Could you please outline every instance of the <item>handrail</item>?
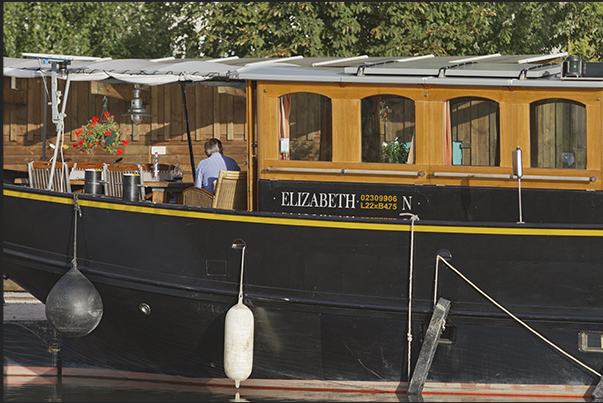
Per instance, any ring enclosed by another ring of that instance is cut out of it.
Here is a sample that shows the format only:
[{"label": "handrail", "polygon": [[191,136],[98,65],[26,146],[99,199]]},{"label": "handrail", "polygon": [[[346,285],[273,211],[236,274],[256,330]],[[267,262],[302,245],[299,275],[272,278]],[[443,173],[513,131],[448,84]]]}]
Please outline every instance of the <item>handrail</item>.
[{"label": "handrail", "polygon": [[[451,172],[432,172],[432,176],[437,177],[452,177],[469,178],[474,177],[479,178],[502,179],[509,179],[514,180],[518,179],[516,175],[510,174],[487,174],[473,173]],[[520,179],[529,180],[540,180],[567,181],[590,182],[596,182],[596,176],[584,177],[562,176],[536,175],[523,175]]]},{"label": "handrail", "polygon": [[478,173],[446,172],[432,172],[432,176],[437,177],[456,177],[469,178],[474,177],[478,178],[501,179],[514,179],[514,174],[482,174]]},{"label": "handrail", "polygon": [[343,174],[376,175],[388,175],[411,176],[417,176],[421,177],[426,175],[424,171],[398,171],[376,170],[361,170],[344,168],[342,169],[313,168],[303,168],[281,167],[275,167],[269,166],[267,169],[268,172],[286,172],[309,173],[320,173]]},{"label": "handrail", "polygon": [[[521,179],[534,180],[543,180],[566,181],[570,181],[591,182],[596,182],[596,176],[584,177],[558,176],[536,175],[523,175]],[[516,179],[515,175],[512,176]]]},{"label": "handrail", "polygon": [[425,176],[425,171],[399,171],[377,170],[366,170],[350,169],[344,168],[341,173],[348,174],[383,175],[389,175],[412,176],[417,176],[421,177]]},{"label": "handrail", "polygon": [[297,168],[275,167],[269,166],[267,169],[268,172],[288,172],[311,173],[334,173],[332,174],[342,173],[342,169],[335,169],[313,168]]},{"label": "handrail", "polygon": [[[425,176],[425,171],[399,171],[377,170],[365,170],[342,168],[344,169],[312,168],[278,167],[269,166],[267,169],[268,172],[284,172],[307,173],[345,174],[372,175],[385,175],[408,176],[417,176],[421,177]],[[441,172],[435,171],[430,174],[434,177],[480,178],[489,179],[505,179],[514,180],[518,179],[516,175],[512,174],[491,174],[458,172]],[[521,179],[528,180],[557,181],[596,182],[596,176],[584,177],[562,176],[536,175],[523,175]]]}]

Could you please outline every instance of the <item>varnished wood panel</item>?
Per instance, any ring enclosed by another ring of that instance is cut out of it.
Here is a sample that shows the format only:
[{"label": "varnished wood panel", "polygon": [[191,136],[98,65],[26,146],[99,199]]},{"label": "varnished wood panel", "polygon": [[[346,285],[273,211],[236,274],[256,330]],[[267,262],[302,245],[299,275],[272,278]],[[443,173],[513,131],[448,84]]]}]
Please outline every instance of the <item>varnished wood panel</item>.
[{"label": "varnished wood panel", "polygon": [[[41,115],[40,117],[41,108],[33,102],[27,104],[27,142],[33,142],[36,137],[41,139]],[[42,80],[39,78],[28,80],[27,97],[33,100],[39,100],[42,94],[41,90]]]},{"label": "varnished wood panel", "polygon": [[333,121],[333,161],[341,161],[360,162],[362,154],[361,145],[361,130],[360,107],[360,100],[345,100],[337,99],[332,101]]}]

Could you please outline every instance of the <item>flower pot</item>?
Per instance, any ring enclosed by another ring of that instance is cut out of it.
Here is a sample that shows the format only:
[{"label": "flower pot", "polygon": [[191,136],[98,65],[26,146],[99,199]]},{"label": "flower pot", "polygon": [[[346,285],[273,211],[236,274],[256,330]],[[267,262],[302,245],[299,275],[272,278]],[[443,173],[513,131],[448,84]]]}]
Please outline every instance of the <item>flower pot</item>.
[{"label": "flower pot", "polygon": [[115,135],[115,131],[114,133],[112,130],[111,135],[105,137],[105,145],[109,146],[109,145],[113,144],[114,141],[116,136]]}]

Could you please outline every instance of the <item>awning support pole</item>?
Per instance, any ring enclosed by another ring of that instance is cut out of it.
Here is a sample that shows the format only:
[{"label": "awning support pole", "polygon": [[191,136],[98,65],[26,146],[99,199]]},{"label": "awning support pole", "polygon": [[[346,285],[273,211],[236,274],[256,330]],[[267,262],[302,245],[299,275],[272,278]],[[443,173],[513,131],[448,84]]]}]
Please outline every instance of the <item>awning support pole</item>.
[{"label": "awning support pole", "polygon": [[[58,109],[61,93],[58,89],[58,81],[59,71],[63,75],[66,68],[67,62],[55,62],[51,62],[52,67],[51,71],[52,85],[52,91],[51,95],[52,105],[52,119],[56,126],[57,135],[54,153],[52,160],[52,166],[50,172],[47,190],[52,190],[53,180],[57,159],[57,155],[60,147],[61,159],[63,155],[62,147],[64,139],[64,117],[66,116],[65,112],[69,91],[71,77],[68,73],[67,76],[65,91],[61,113]],[[66,171],[62,170],[64,174]]]},{"label": "awning support pole", "polygon": [[42,161],[46,161],[46,156],[47,134],[47,119],[48,99],[48,95],[46,89],[46,79],[42,74],[42,90],[44,94],[43,99],[43,124],[42,143],[43,147],[42,148]]},{"label": "awning support pole", "polygon": [[191,134],[189,124],[185,91],[185,87],[184,83],[181,83],[182,102],[185,118],[188,144],[191,167],[192,171],[193,181],[194,182],[196,178],[196,172],[193,152]]}]

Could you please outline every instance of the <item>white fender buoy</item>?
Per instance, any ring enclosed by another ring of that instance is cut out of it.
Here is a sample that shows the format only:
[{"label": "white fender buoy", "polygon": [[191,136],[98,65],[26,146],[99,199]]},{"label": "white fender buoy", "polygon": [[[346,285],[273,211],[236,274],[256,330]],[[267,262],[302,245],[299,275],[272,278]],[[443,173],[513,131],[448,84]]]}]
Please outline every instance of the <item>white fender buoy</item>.
[{"label": "white fender buoy", "polygon": [[232,249],[238,250],[242,250],[240,282],[239,287],[238,303],[230,308],[225,317],[224,352],[224,369],[228,378],[234,381],[237,389],[239,388],[240,382],[246,380],[252,372],[253,360],[254,324],[254,319],[253,314],[249,308],[243,304],[243,274],[246,243],[242,240],[237,238],[232,245]]},{"label": "white fender buoy", "polygon": [[236,388],[239,388],[240,382],[246,380],[252,372],[253,360],[254,326],[254,319],[253,314],[250,309],[239,300],[237,304],[230,308],[225,317],[224,356],[224,366],[225,372],[229,379],[235,381]]}]

